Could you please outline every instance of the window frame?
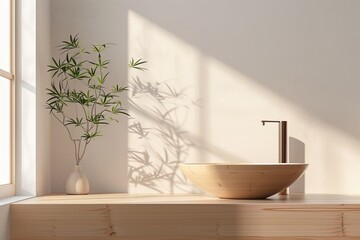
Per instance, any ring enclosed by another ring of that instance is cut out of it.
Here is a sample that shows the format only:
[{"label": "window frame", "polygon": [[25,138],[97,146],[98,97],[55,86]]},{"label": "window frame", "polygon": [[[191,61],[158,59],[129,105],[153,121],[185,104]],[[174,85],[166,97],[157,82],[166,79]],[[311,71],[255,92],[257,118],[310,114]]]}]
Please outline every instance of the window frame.
[{"label": "window frame", "polygon": [[15,52],[16,54],[15,47],[16,49],[15,42],[15,0],[7,0],[10,1],[10,63],[10,72],[0,69],[0,76],[5,78],[11,81],[11,85],[10,94],[11,97],[10,102],[10,128],[11,126],[10,133],[10,160],[9,158],[10,164],[10,183],[8,184],[0,185],[0,198],[3,198],[15,195],[15,87],[16,82],[15,71]]}]

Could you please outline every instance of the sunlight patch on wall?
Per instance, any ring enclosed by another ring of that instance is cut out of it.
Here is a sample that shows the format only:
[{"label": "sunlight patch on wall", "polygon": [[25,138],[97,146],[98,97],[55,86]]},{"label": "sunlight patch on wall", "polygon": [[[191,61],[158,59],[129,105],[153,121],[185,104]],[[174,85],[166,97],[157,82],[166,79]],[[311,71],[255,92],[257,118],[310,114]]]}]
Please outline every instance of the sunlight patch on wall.
[{"label": "sunlight patch on wall", "polygon": [[288,134],[299,146],[288,146],[296,152],[296,148],[302,150],[294,155],[290,154],[290,162],[305,162],[310,164],[305,177],[305,191],[311,193],[360,193],[358,168],[360,170],[360,144],[358,140],[317,118],[307,110],[292,103],[284,96],[279,95],[238,71],[226,65],[215,58],[204,53],[131,10],[128,16],[128,57],[141,58],[149,61],[147,65],[148,71],[140,73],[130,71],[129,107],[132,118],[129,122],[129,192],[152,192],[171,193],[195,191],[179,170],[179,162],[278,162],[278,125],[262,126],[260,120],[288,120]]},{"label": "sunlight patch on wall", "polygon": [[[208,101],[209,111],[209,133],[208,140],[211,146],[215,146],[225,152],[230,152],[232,156],[236,156],[243,160],[251,162],[274,162],[278,161],[277,126],[261,126],[260,119],[281,120],[288,120],[288,133],[289,137],[296,139],[303,143],[305,152],[297,154],[304,155],[306,159],[300,159],[290,153],[290,162],[305,162],[310,164],[306,174],[305,182],[306,186],[305,191],[312,193],[360,193],[360,188],[357,183],[360,182],[360,177],[357,172],[360,167],[360,142],[352,136],[317,118],[308,111],[293,104],[284,97],[280,96],[265,88],[259,84],[213,58],[209,57],[207,63],[209,86]],[[288,148],[294,149],[292,145]],[[213,153],[213,157],[218,155]],[[209,147],[209,149],[217,149]]]},{"label": "sunlight patch on wall", "polygon": [[21,54],[17,60],[20,63],[17,67],[18,71],[17,80],[17,122],[17,145],[16,159],[17,157],[16,171],[21,174],[16,174],[16,192],[20,195],[36,195],[36,109],[36,26],[36,17],[35,10],[36,6],[35,1],[21,1],[21,20],[19,28],[21,32],[20,52]]}]

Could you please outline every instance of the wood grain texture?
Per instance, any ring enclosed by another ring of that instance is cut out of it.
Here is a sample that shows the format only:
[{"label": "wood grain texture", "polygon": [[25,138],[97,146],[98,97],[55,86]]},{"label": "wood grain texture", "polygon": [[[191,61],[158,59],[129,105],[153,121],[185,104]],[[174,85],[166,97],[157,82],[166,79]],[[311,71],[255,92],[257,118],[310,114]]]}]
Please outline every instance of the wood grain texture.
[{"label": "wood grain texture", "polygon": [[264,164],[256,163],[226,164],[215,163],[185,163],[180,165],[182,172],[197,186],[203,190],[217,197],[223,198],[242,199],[257,199],[266,198],[279,192],[285,189],[298,179],[304,172],[308,165],[309,164],[293,163],[273,163],[275,164],[267,163]]},{"label": "wood grain texture", "polygon": [[226,240],[245,239],[252,240],[275,239],[360,239],[360,196],[313,195],[305,196],[301,195],[274,197],[267,200],[224,200],[203,196],[181,195],[143,195],[110,194],[106,195],[70,196],[63,195],[34,198],[11,205],[11,240],[41,240],[45,239],[70,240],[126,239],[131,240],[203,240],[207,239],[216,240],[222,239]]}]

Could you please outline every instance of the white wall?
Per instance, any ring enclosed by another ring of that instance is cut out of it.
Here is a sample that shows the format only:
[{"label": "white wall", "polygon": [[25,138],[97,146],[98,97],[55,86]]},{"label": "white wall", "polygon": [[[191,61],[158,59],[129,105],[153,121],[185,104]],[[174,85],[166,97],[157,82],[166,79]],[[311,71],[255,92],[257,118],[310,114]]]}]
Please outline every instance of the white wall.
[{"label": "white wall", "polygon": [[[114,42],[119,44],[109,55],[113,62],[112,74],[122,76],[126,59],[132,57],[141,57],[149,61],[147,66],[149,71],[139,74],[131,71],[130,76],[140,76],[136,92],[130,92],[130,112],[133,117],[129,122],[129,134],[123,122],[118,126],[108,127],[101,140],[96,140],[97,149],[91,149],[87,154],[84,164],[94,191],[167,192],[191,191],[176,167],[178,162],[185,161],[277,162],[277,126],[261,127],[261,119],[287,120],[289,125],[290,149],[291,161],[304,161],[310,164],[305,179],[306,192],[351,194],[360,193],[358,168],[360,170],[360,111],[355,107],[360,100],[360,73],[357,66],[360,59],[360,31],[357,24],[360,20],[360,2],[354,0],[346,1],[329,0],[309,1],[262,0],[222,1],[172,1],[160,0],[136,1],[54,0],[52,4],[52,48],[71,34],[79,33],[84,42]],[[52,129],[52,191],[63,191],[66,177],[72,169],[72,147],[63,129],[54,122]],[[181,96],[174,94],[174,89],[178,91],[188,88]],[[128,184],[126,170],[127,166],[131,170]],[[182,106],[167,114],[175,106]],[[133,79],[129,83],[137,85]],[[161,91],[160,97],[155,90]]]},{"label": "white wall", "polygon": [[36,41],[36,50],[37,54],[36,59],[36,79],[37,83],[36,90],[36,147],[36,195],[43,195],[49,193],[51,190],[51,167],[50,169],[51,161],[51,121],[49,113],[44,107],[47,96],[45,90],[49,85],[51,76],[47,71],[46,67],[51,60],[51,19],[50,15],[51,11],[50,4],[50,0],[37,0],[36,11],[36,32],[37,36]]},{"label": "white wall", "polygon": [[36,195],[36,117],[36,1],[21,1],[16,1],[17,16],[16,28],[16,45],[17,49],[16,54],[16,139],[16,188],[16,195]]},{"label": "white wall", "polygon": [[17,195],[42,195],[50,192],[50,137],[51,131],[50,122],[50,116],[44,108],[46,95],[44,90],[49,83],[50,77],[45,66],[51,61],[50,30],[50,0],[35,0],[33,1],[17,1],[18,14],[17,25],[17,42],[16,83],[16,100],[17,120],[16,169],[17,173],[16,178],[16,188]]}]

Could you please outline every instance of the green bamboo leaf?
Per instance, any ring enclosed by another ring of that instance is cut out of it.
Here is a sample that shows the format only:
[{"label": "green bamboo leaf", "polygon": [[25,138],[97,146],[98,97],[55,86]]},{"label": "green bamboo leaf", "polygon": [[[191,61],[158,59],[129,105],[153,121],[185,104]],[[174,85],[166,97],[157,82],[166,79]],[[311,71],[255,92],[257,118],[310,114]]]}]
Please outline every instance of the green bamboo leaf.
[{"label": "green bamboo leaf", "polygon": [[[106,50],[112,43],[106,43],[91,45],[89,51],[80,45],[78,34],[71,35],[60,44],[57,48],[62,56],[58,58],[51,58],[51,62],[47,66],[47,70],[51,75],[51,84],[46,90],[46,94],[47,98],[45,108],[53,115],[57,116],[58,120],[67,128],[71,126],[70,131],[72,135],[72,127],[78,127],[77,132],[80,132],[80,139],[87,144],[94,138],[101,136],[98,128],[108,124],[112,121],[117,121],[116,115],[130,115],[121,106],[120,98],[123,91],[127,91],[128,87],[124,86],[114,85],[108,91],[107,81],[111,74],[106,70],[110,64],[110,60],[103,59],[102,52]],[[145,61],[141,59],[131,59],[129,66],[139,70],[145,70]],[[74,85],[75,83],[82,81],[83,84]]]}]

